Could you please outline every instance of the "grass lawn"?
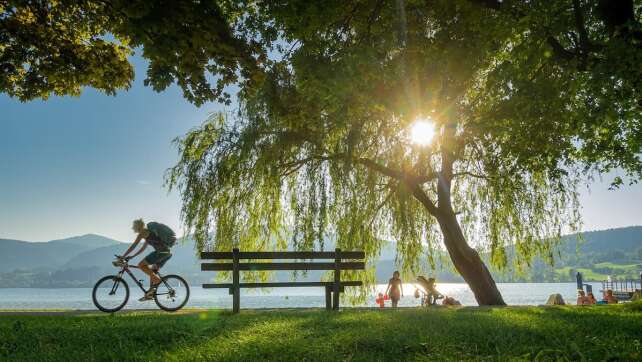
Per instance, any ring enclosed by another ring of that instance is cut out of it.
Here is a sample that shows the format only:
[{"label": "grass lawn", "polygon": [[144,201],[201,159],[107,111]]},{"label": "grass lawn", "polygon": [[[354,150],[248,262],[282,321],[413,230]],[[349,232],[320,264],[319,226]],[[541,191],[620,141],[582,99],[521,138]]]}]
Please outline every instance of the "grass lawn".
[{"label": "grass lawn", "polygon": [[133,313],[110,315],[88,314],[72,316],[0,316],[0,360],[53,360],[76,361],[109,360],[160,360],[164,361],[225,360],[235,361],[278,360],[304,361],[321,360],[335,361],[458,360],[642,360],[642,304],[612,306],[574,307],[439,308],[430,309],[370,310],[348,309],[336,313],[317,310],[243,311],[238,315],[215,311],[178,314],[152,313]]},{"label": "grass lawn", "polygon": [[640,268],[639,267],[640,264],[617,264],[609,262],[604,262],[595,264],[594,265],[595,268],[606,268],[619,269],[629,271],[636,271]]},{"label": "grass lawn", "polygon": [[591,281],[602,281],[607,279],[608,275],[593,271],[592,269],[582,268],[575,269],[581,273],[582,273],[584,280]]}]

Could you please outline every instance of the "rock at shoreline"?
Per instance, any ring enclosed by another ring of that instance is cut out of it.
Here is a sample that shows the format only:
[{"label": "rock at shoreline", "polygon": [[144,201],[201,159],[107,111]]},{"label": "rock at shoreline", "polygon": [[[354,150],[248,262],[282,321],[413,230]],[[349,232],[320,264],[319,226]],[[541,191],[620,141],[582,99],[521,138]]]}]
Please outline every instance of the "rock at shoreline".
[{"label": "rock at shoreline", "polygon": [[565,302],[561,294],[556,293],[558,294],[551,294],[548,299],[546,303],[546,305],[565,305]]}]

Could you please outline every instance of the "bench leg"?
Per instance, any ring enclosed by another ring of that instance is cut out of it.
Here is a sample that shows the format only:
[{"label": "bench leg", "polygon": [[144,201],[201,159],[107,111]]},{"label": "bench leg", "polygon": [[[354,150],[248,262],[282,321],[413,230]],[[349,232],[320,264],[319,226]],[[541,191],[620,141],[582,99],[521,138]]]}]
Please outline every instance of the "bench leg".
[{"label": "bench leg", "polygon": [[339,310],[340,292],[340,282],[341,268],[340,270],[341,260],[340,256],[341,249],[337,248],[335,250],[336,256],[335,260],[334,277],[333,290],[332,288],[333,293],[332,298],[333,303],[332,308],[335,310]]},{"label": "bench leg", "polygon": [[331,310],[332,308],[332,287],[330,286],[326,286],[325,289],[325,302],[326,310]]},{"label": "bench leg", "polygon": [[233,313],[239,313],[240,309],[240,289],[239,285],[240,281],[239,264],[239,249],[234,247],[233,252],[233,269],[232,273],[233,279]]}]

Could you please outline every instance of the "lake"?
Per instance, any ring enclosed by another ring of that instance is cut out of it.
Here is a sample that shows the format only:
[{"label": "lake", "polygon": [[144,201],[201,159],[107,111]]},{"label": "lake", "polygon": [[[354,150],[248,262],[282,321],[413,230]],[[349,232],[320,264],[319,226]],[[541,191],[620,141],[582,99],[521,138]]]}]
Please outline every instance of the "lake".
[{"label": "lake", "polygon": [[[51,289],[29,288],[0,288],[0,309],[67,309],[90,310],[95,309],[91,299],[91,288],[69,288]],[[241,308],[276,308],[325,307],[324,290],[321,288],[274,288],[269,290],[241,290]],[[550,294],[560,293],[568,303],[574,303],[576,298],[576,283],[497,283],[507,305],[537,305],[544,304]],[[232,299],[227,290],[215,289],[203,289],[199,286],[192,286],[191,296],[187,307],[198,308],[231,308]],[[456,283],[439,283],[436,288],[444,294],[455,298],[465,305],[476,305],[473,295],[466,284]],[[155,302],[151,301],[141,303],[136,300],[143,294],[134,286],[130,284],[131,294],[127,309],[139,309],[156,308]],[[409,283],[404,285],[404,296],[398,305],[405,307],[417,306],[421,303],[414,296],[414,286]],[[596,297],[600,298],[601,283],[591,283]],[[361,306],[375,307],[375,293]],[[376,286],[377,292],[385,292],[386,284],[380,284]]]}]

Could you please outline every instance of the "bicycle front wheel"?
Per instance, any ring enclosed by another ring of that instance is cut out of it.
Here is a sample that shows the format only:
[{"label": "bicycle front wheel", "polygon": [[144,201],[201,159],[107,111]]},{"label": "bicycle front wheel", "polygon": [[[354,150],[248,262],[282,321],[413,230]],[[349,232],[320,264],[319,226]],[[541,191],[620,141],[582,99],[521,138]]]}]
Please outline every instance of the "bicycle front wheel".
[{"label": "bicycle front wheel", "polygon": [[126,304],[129,298],[129,288],[124,279],[114,275],[109,276],[105,276],[98,281],[93,288],[92,297],[94,304],[98,309],[104,312],[111,313],[115,312],[123,308]]},{"label": "bicycle front wheel", "polygon": [[181,309],[188,301],[190,294],[189,286],[183,278],[177,275],[168,275],[163,277],[161,282],[158,286],[154,298],[157,305],[163,310],[171,312]]}]

